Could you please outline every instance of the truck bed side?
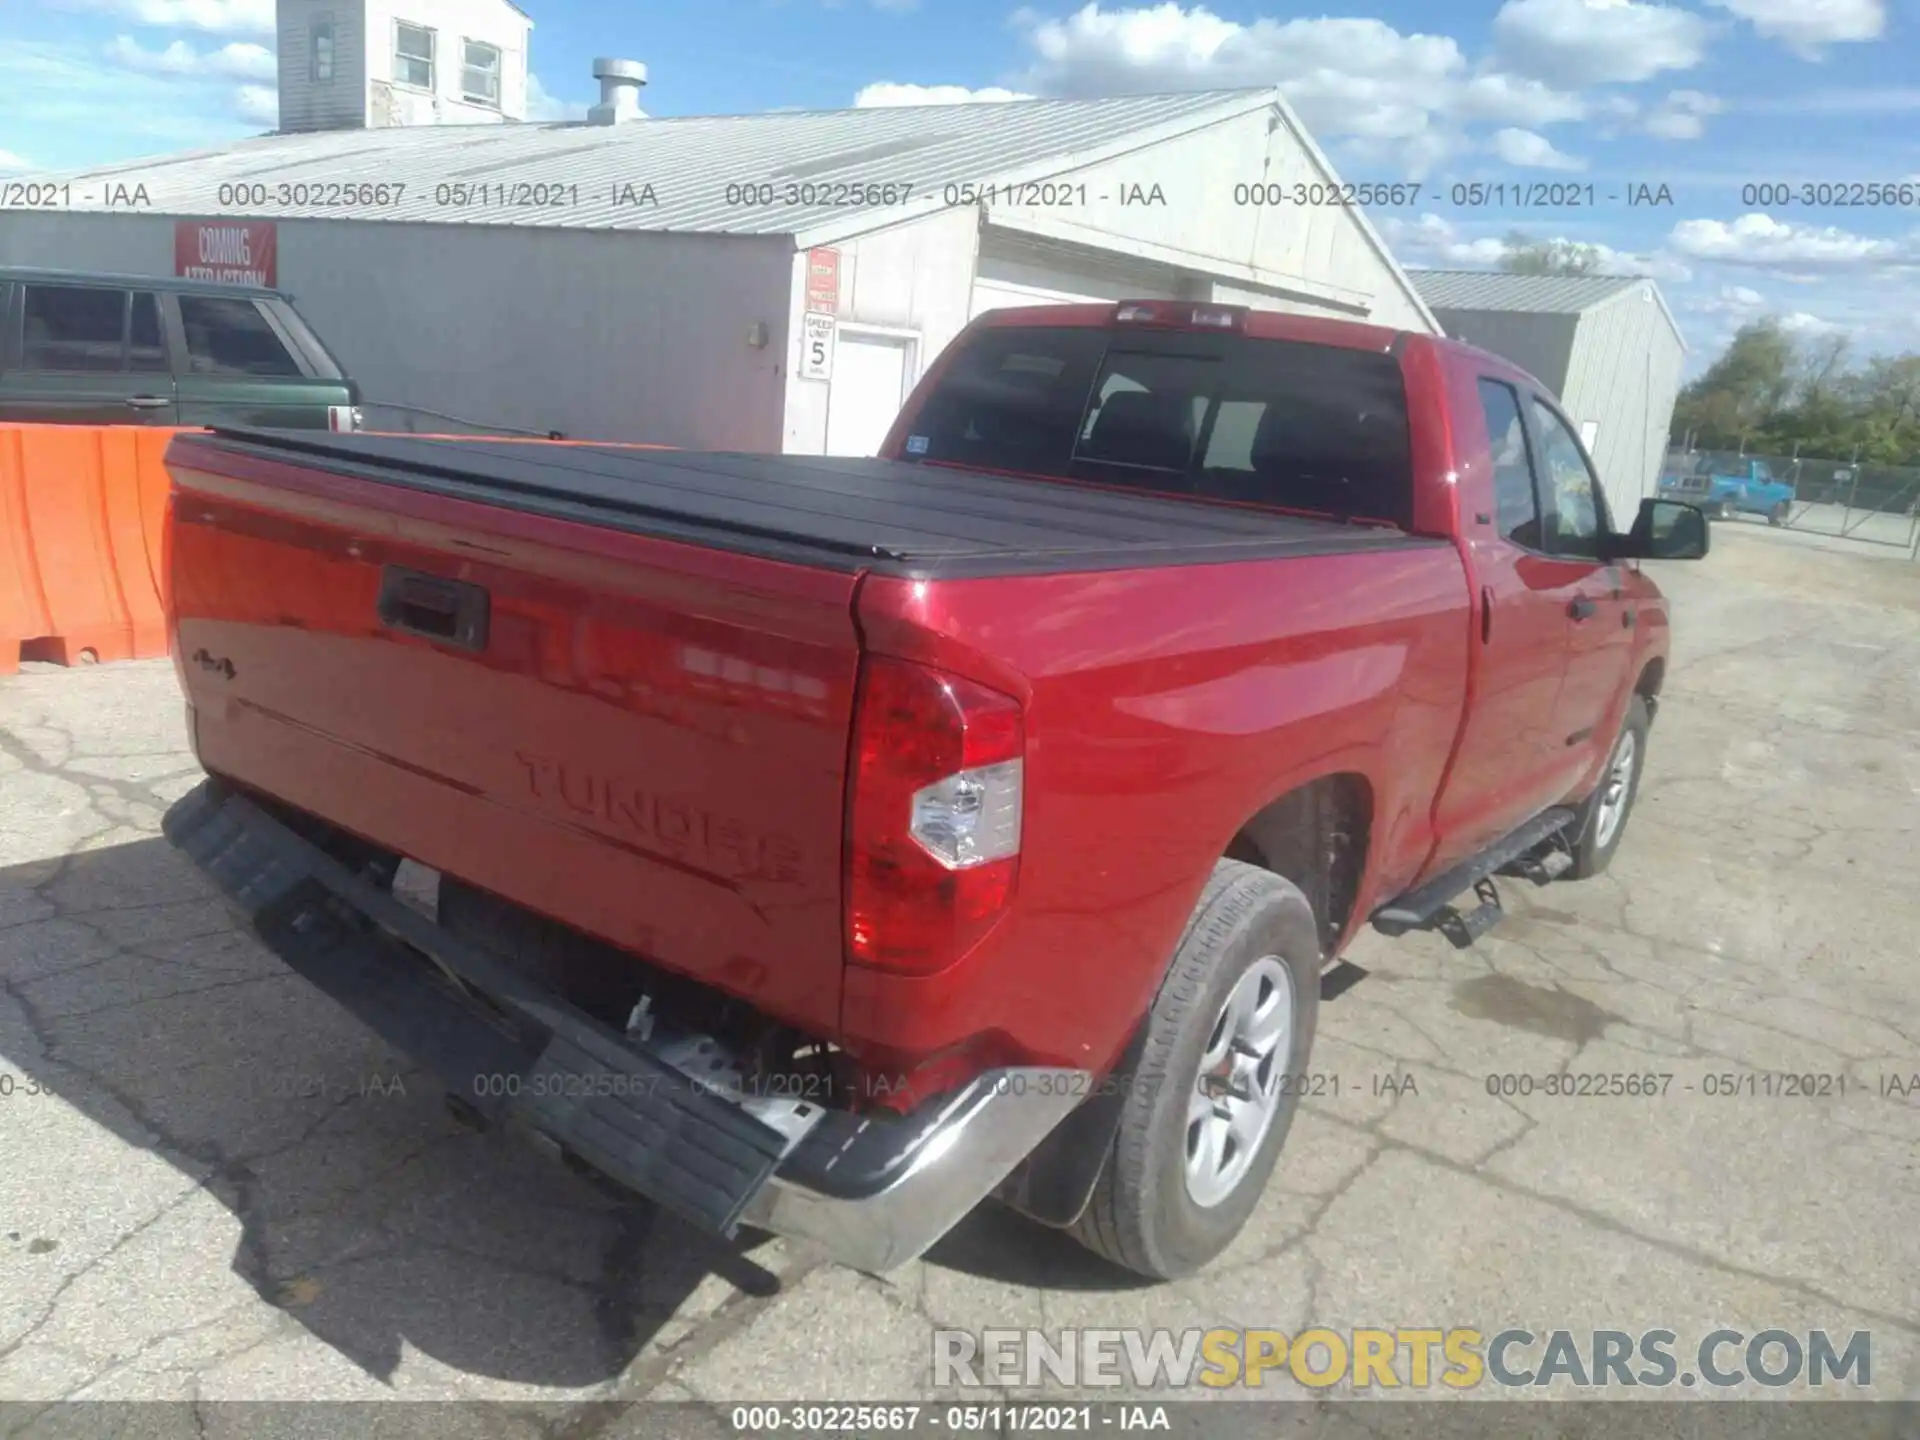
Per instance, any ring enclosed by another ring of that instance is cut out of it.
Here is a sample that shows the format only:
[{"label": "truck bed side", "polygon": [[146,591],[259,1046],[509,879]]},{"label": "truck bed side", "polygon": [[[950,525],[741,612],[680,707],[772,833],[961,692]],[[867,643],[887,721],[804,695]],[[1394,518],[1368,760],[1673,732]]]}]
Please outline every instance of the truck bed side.
[{"label": "truck bed side", "polygon": [[860,624],[870,646],[1018,690],[1028,702],[1027,804],[1018,899],[999,928],[955,968],[921,980],[850,968],[843,1030],[853,1039],[889,1040],[921,1055],[981,1034],[998,1037],[1006,1060],[1020,1056],[1105,1069],[1150,1001],[1213,863],[1269,803],[1316,778],[1354,776],[1372,799],[1372,863],[1361,893],[1387,895],[1411,881],[1432,848],[1432,802],[1463,714],[1470,628],[1460,555],[1447,541],[1400,536],[1373,553],[1134,572],[1124,578],[1082,574],[920,585],[876,577],[860,593]]}]

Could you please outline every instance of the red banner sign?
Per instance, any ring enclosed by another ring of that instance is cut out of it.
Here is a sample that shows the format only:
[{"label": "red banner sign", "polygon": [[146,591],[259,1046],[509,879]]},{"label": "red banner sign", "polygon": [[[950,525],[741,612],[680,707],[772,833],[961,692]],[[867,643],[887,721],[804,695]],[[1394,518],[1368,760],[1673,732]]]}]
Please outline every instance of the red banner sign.
[{"label": "red banner sign", "polygon": [[839,297],[839,252],[832,248],[810,250],[807,257],[806,308],[808,312],[831,314],[837,312]]},{"label": "red banner sign", "polygon": [[176,222],[175,243],[175,277],[271,287],[277,286],[277,235],[274,221],[186,220]]}]

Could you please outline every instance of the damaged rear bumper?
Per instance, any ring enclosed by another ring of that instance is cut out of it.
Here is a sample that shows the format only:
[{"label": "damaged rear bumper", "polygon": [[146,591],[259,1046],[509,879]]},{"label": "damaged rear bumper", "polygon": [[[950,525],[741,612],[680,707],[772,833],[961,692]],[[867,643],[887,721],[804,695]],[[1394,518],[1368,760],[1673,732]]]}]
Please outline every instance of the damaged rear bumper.
[{"label": "damaged rear bumper", "polygon": [[242,795],[210,779],[173,806],[164,821],[165,836],[206,872],[256,936],[282,960],[428,1071],[484,1120],[522,1127],[572,1163],[599,1173],[708,1231],[731,1237],[742,1224],[814,1243],[840,1263],[873,1273],[914,1260],[990,1193],[1088,1092],[1084,1071],[1040,1068],[996,1069],[908,1116],[863,1117],[807,1105],[768,1106],[697,1080],[674,1063],[673,1049],[616,1032],[440,926],[327,854]]}]

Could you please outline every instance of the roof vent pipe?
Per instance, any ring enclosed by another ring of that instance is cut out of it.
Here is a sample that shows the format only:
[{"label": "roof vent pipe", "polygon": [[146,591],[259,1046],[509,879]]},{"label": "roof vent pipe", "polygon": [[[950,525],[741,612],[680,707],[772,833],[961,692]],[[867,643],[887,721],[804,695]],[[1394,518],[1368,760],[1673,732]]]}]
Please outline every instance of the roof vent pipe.
[{"label": "roof vent pipe", "polygon": [[593,60],[592,73],[601,85],[601,101],[587,111],[587,122],[598,125],[610,125],[646,118],[638,103],[639,90],[647,83],[647,68],[640,61],[603,57]]}]

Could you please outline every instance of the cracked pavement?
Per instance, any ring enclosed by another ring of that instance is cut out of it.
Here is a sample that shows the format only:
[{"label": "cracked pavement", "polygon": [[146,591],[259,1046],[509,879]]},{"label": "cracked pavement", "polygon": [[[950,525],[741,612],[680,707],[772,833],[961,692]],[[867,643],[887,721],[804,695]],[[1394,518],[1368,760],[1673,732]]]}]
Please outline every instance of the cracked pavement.
[{"label": "cracked pavement", "polygon": [[[1006,1211],[984,1206],[922,1261],[882,1280],[857,1275],[779,1240],[733,1255],[644,1204],[620,1204],[516,1143],[459,1129],[424,1076],[236,930],[205,882],[157,836],[163,808],[197,781],[170,664],[35,668],[0,682],[0,1213],[0,1400],[506,1399],[542,1402],[512,1429],[550,1437],[640,1434],[644,1421],[611,1400],[932,1399],[931,1329],[1024,1326],[1454,1326],[1677,1331],[1682,1353],[1713,1329],[1872,1332],[1873,1397],[1920,1397],[1920,1089],[1920,991],[1912,860],[1920,814],[1920,568],[1874,554],[1837,554],[1721,525],[1708,561],[1659,573],[1675,603],[1676,651],[1631,832],[1607,877],[1542,889],[1504,881],[1511,918],[1472,950],[1364,933],[1348,953],[1370,976],[1323,1008],[1307,1098],[1265,1200],[1232,1252],[1199,1278],[1148,1287]],[[1635,1098],[1489,1094],[1488,1075],[1670,1073],[1666,1094]],[[1777,1093],[1781,1074],[1841,1077],[1813,1096]]]}]

